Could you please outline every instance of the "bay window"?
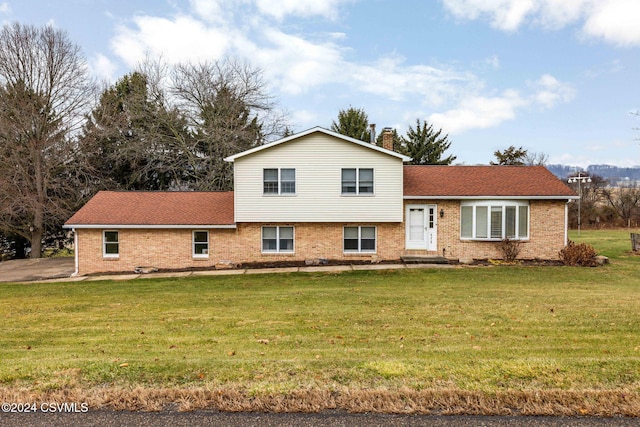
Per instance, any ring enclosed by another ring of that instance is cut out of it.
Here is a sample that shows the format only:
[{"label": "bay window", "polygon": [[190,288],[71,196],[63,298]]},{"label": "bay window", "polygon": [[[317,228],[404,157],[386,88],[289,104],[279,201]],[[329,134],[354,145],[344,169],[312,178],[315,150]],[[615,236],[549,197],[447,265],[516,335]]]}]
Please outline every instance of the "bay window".
[{"label": "bay window", "polygon": [[461,238],[476,240],[501,240],[505,239],[518,240],[524,240],[529,238],[529,205],[527,201],[498,201],[485,200],[477,201],[461,202]]}]

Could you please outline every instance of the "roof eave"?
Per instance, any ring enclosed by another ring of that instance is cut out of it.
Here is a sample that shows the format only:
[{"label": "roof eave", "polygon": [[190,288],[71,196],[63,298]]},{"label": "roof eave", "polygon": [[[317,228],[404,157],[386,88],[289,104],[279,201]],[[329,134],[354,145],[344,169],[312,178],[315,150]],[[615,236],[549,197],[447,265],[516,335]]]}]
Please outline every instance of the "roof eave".
[{"label": "roof eave", "polygon": [[233,229],[237,228],[235,224],[151,224],[92,224],[76,224],[68,223],[63,225],[63,228],[68,229],[103,229],[107,228],[122,229]]},{"label": "roof eave", "polygon": [[521,200],[525,199],[530,200],[577,200],[579,196],[554,195],[550,196],[540,195],[526,195],[518,196],[514,195],[510,196],[490,196],[486,195],[480,196],[475,195],[467,196],[439,195],[441,196],[418,196],[404,195],[402,199],[409,200],[407,199],[422,200],[497,200],[501,199],[506,200]]},{"label": "roof eave", "polygon": [[317,126],[301,132],[275,141],[270,143],[259,146],[224,158],[224,161],[233,162],[237,159],[290,141],[296,139],[309,135],[316,132],[320,132],[361,146],[370,149],[389,155],[399,158],[404,162],[412,161],[412,158],[391,150],[388,150],[384,148],[340,134],[324,128]]}]

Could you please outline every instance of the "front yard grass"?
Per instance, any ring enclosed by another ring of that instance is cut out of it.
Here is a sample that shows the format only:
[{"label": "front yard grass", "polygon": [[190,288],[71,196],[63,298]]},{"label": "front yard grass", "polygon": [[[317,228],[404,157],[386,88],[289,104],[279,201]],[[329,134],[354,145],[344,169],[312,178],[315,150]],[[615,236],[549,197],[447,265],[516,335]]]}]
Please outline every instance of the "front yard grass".
[{"label": "front yard grass", "polygon": [[277,274],[66,283],[0,284],[0,400],[47,398],[64,399],[74,396],[101,407],[157,409],[170,402],[177,402],[183,410],[203,407],[230,410],[319,410],[336,407],[356,411],[640,415],[640,257],[630,253],[629,234],[624,231],[583,231],[580,236],[572,233],[572,240],[590,242],[613,262],[602,268],[506,266],[319,274]]}]

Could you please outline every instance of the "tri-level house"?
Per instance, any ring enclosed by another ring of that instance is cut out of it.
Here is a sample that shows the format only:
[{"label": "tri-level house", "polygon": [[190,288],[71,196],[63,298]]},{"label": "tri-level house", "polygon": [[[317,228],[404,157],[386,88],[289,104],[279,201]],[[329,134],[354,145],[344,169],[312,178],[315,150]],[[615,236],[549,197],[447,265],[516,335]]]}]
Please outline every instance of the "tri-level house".
[{"label": "tri-level house", "polygon": [[225,158],[234,164],[234,192],[100,192],[66,222],[65,226],[75,231],[76,273],[81,275],[102,272],[127,272],[143,266],[164,270],[210,268],[222,263],[238,264],[319,259],[350,261],[396,261],[408,256],[438,256],[453,260],[500,258],[499,242],[507,238],[522,241],[520,258],[556,259],[567,241],[567,203],[578,196],[542,166],[405,166],[409,158],[391,150],[391,134],[383,134],[383,148],[354,139],[317,127]]}]

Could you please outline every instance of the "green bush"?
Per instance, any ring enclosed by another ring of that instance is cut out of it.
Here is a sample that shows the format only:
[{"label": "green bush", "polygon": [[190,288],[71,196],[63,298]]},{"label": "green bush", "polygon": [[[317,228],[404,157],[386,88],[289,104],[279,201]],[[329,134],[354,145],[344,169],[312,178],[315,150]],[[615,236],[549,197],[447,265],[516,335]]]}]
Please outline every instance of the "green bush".
[{"label": "green bush", "polygon": [[568,245],[563,248],[559,253],[560,258],[565,265],[574,266],[585,266],[592,267],[597,265],[596,260],[597,253],[592,245],[584,242],[577,244],[570,240],[569,239]]}]

